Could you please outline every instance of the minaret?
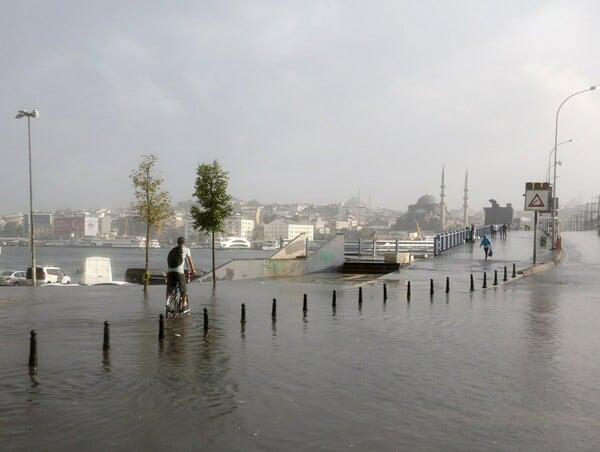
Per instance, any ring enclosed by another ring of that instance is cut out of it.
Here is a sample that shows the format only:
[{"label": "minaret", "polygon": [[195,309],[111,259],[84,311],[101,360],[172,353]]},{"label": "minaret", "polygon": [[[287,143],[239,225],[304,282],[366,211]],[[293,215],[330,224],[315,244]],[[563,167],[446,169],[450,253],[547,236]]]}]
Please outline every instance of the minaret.
[{"label": "minaret", "polygon": [[465,180],[464,194],[463,201],[464,201],[463,206],[463,217],[464,215],[463,222],[466,228],[469,226],[469,217],[468,196],[468,170],[466,171]]},{"label": "minaret", "polygon": [[445,193],[445,167],[443,167],[442,172],[441,184],[440,188],[441,188],[440,200],[441,220],[441,230],[444,231],[446,230],[446,216]]}]

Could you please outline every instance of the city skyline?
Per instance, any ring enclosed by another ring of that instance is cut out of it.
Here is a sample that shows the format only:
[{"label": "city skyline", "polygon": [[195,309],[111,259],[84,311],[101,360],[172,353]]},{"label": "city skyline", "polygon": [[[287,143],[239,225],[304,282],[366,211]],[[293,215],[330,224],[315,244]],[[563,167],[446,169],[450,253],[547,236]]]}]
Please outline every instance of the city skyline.
[{"label": "city skyline", "polygon": [[[19,109],[38,109],[41,118],[31,121],[33,210],[50,211],[69,206],[79,210],[93,205],[127,206],[133,197],[129,175],[138,165],[142,154],[159,156],[157,167],[173,200],[191,199],[197,165],[218,160],[230,176],[229,192],[236,198],[256,199],[265,204],[295,202],[330,205],[361,193],[375,207],[403,210],[425,192],[439,198],[440,173],[445,166],[446,202],[451,209],[462,205],[464,172],[469,171],[469,203],[472,209],[481,210],[491,198],[520,210],[525,182],[546,180],[554,139],[556,110],[566,97],[600,82],[600,63],[594,57],[600,45],[594,37],[600,5],[592,1],[450,3],[381,1],[374,4],[310,1],[297,3],[171,2],[140,2],[89,4],[60,1],[49,3],[10,3],[0,21],[3,113],[0,122],[4,163],[0,187],[5,195],[0,210],[10,212],[28,209],[27,125],[14,117]],[[582,203],[599,192],[594,171],[599,163],[600,130],[595,126],[600,110],[600,93],[595,92],[573,98],[561,112],[558,141],[576,140],[558,148],[558,196],[563,206],[575,199]]]}]

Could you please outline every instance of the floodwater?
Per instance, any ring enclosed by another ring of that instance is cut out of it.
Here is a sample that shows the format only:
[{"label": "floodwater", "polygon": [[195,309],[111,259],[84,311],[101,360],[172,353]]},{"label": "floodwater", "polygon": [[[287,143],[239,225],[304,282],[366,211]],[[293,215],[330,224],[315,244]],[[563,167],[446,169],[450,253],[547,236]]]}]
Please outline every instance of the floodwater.
[{"label": "floodwater", "polygon": [[[242,451],[321,450],[597,450],[600,444],[598,417],[600,410],[600,335],[597,327],[600,316],[600,238],[591,233],[569,233],[562,238],[566,248],[565,262],[549,271],[490,290],[469,292],[467,286],[430,298],[425,285],[415,287],[409,304],[404,284],[388,282],[388,301],[382,302],[382,281],[327,280],[268,280],[219,283],[214,293],[211,286],[190,285],[192,315],[167,321],[164,341],[158,341],[158,316],[163,310],[163,286],[153,286],[145,299],[139,286],[0,288],[0,436],[3,450],[238,450]],[[34,376],[28,375],[29,331],[37,330],[38,370]],[[102,355],[103,320],[110,321],[110,355]],[[204,335],[202,310],[207,307],[210,331]],[[241,302],[246,304],[246,324],[240,324]],[[272,298],[277,300],[276,321],[271,318]],[[358,284],[363,286],[363,304],[358,303]],[[308,312],[302,313],[303,294],[307,295]],[[332,310],[332,290],[337,294],[336,310]]]}]

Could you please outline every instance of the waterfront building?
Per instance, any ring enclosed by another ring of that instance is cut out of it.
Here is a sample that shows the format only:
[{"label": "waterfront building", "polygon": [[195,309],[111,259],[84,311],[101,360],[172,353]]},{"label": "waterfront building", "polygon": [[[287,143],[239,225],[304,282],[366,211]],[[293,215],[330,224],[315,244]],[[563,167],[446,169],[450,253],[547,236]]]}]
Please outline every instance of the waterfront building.
[{"label": "waterfront building", "polygon": [[278,241],[281,240],[292,240],[300,234],[305,232],[307,235],[307,240],[312,241],[314,236],[314,226],[311,224],[301,224],[283,221],[284,220],[276,220],[264,226],[264,240]]},{"label": "waterfront building", "polygon": [[239,237],[247,239],[252,241],[254,230],[255,224],[255,220],[239,217],[230,217],[225,220],[225,232],[227,236],[232,237]]}]

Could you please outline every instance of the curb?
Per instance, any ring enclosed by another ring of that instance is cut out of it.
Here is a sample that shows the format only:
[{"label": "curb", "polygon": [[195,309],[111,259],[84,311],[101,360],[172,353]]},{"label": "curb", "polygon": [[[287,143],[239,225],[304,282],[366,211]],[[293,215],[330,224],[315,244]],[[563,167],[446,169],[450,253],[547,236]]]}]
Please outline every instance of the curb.
[{"label": "curb", "polygon": [[511,278],[506,281],[501,281],[495,286],[489,286],[482,290],[487,290],[499,287],[499,286],[506,285],[519,280],[525,277],[544,272],[554,267],[557,263],[561,262],[563,257],[563,252],[561,248],[556,255],[548,262],[542,264],[538,264],[524,269],[517,272],[517,276]]}]

